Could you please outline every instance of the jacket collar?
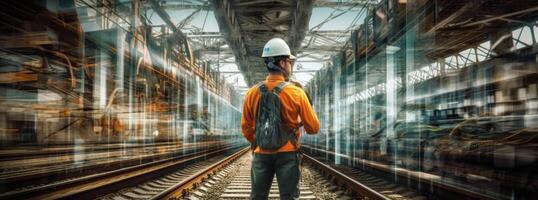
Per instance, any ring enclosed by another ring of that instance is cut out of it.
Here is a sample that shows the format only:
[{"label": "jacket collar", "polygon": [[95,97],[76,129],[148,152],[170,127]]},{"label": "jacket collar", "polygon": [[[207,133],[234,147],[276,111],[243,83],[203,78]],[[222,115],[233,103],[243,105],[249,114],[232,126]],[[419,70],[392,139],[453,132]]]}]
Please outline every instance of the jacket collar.
[{"label": "jacket collar", "polygon": [[284,81],[285,79],[283,75],[277,74],[269,74],[266,78],[267,81]]}]

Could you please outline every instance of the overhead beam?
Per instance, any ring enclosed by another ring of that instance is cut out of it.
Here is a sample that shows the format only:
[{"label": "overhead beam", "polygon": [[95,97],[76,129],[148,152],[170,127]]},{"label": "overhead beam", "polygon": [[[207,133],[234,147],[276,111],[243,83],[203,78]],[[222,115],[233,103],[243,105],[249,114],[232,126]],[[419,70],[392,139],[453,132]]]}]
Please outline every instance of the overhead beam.
[{"label": "overhead beam", "polygon": [[188,4],[182,3],[180,4],[163,4],[162,7],[168,10],[181,10],[194,9],[209,10],[210,8],[210,6],[202,4]]},{"label": "overhead beam", "polygon": [[222,36],[220,32],[201,32],[199,33],[190,33],[186,34],[188,38],[222,38]]},{"label": "overhead beam", "polygon": [[181,30],[176,27],[174,23],[170,18],[170,17],[164,8],[160,6],[157,0],[149,0],[149,2],[152,8],[160,17],[170,29],[171,30],[176,34],[184,38],[186,38],[185,34],[183,34]]},{"label": "overhead beam", "polygon": [[521,10],[514,12],[509,13],[497,16],[490,17],[476,21],[471,22],[463,25],[462,27],[467,27],[474,26],[491,22],[492,21],[505,19],[506,18],[533,12],[538,12],[538,6],[534,7],[531,7],[527,9]]},{"label": "overhead beam", "polygon": [[191,52],[190,46],[189,46],[186,35],[177,27],[175,25],[168,14],[165,9],[162,8],[157,0],[149,0],[149,2],[153,9],[165,23],[170,29],[173,33],[172,34],[169,38],[171,39],[174,38],[178,38],[181,43],[183,49],[184,49],[186,57],[192,62],[194,62],[194,58]]},{"label": "overhead beam", "polygon": [[315,45],[317,46],[310,46],[306,48],[304,48],[297,52],[307,52],[311,53],[324,52],[331,52],[340,51],[342,48],[342,46],[327,46],[325,45],[321,46]]},{"label": "overhead beam", "polygon": [[[258,7],[249,7],[249,9],[242,9],[236,10],[236,12],[241,13],[245,13],[247,14],[257,12],[266,12],[268,11],[268,7],[262,6]],[[289,11],[290,10],[294,8],[289,5],[273,5],[270,7],[270,11],[273,12]]]},{"label": "overhead beam", "polygon": [[253,81],[248,73],[249,67],[248,63],[247,56],[246,46],[241,35],[241,29],[235,12],[235,8],[230,0],[211,0],[210,3],[213,8],[215,17],[219,26],[219,30],[223,35],[236,58],[238,65],[239,70],[242,72],[243,77],[247,80],[247,84],[252,84]]},{"label": "overhead beam", "polygon": [[[376,3],[375,0],[350,1],[343,1],[343,2],[324,0],[317,0],[313,3],[313,7],[333,8],[342,7],[352,7],[357,5],[362,5],[364,6],[374,4]],[[208,10],[212,8],[208,5],[200,4],[194,4],[186,2],[176,3],[178,4],[166,3],[161,5],[164,9],[171,10],[176,10],[197,9]],[[235,11],[238,12],[263,11],[264,8],[254,8],[252,9]],[[275,6],[274,9],[283,10],[290,9],[286,6]],[[250,4],[250,1],[245,3],[239,4],[239,6],[243,5]],[[273,0],[269,1],[265,0],[261,0],[264,2],[272,2]],[[158,0],[158,2],[167,2],[164,0]]]},{"label": "overhead beam", "polygon": [[276,0],[252,0],[248,1],[240,2],[236,3],[236,6],[245,6],[258,4],[267,3],[271,3],[275,1]]},{"label": "overhead beam", "polygon": [[377,4],[376,0],[364,0],[356,1],[358,0],[350,1],[338,1],[320,0],[316,0],[314,4],[314,7],[326,7],[330,8],[343,7],[351,7],[359,5],[366,6],[366,5]]},{"label": "overhead beam", "polygon": [[296,6],[294,14],[295,14],[292,19],[292,23],[290,33],[291,35],[289,39],[290,48],[295,55],[300,49],[301,44],[305,36],[308,29],[308,22],[310,21],[310,17],[312,13],[313,5],[313,0],[298,0]]},{"label": "overhead beam", "polygon": [[323,35],[329,37],[336,37],[351,33],[351,30],[316,30],[314,31],[310,31],[309,34],[318,35]]},{"label": "overhead beam", "polygon": [[473,7],[473,2],[475,1],[470,1],[464,5],[455,12],[454,12],[449,16],[445,18],[436,24],[431,29],[426,32],[426,34],[431,34],[437,30],[442,28],[444,27],[451,22],[465,13]]}]

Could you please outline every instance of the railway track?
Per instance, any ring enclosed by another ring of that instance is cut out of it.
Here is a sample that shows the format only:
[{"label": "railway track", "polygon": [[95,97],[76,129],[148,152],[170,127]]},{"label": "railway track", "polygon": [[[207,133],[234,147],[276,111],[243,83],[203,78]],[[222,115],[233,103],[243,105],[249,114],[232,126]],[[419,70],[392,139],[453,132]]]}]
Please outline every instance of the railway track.
[{"label": "railway track", "polygon": [[357,169],[343,167],[341,166],[337,167],[328,165],[308,155],[304,155],[304,160],[323,174],[335,181],[336,184],[344,186],[348,190],[359,196],[368,198],[369,199],[380,199],[384,200],[395,199],[405,199],[422,200],[427,198],[414,190],[407,187],[391,183],[382,179]]},{"label": "railway track", "polygon": [[44,147],[39,146],[35,145],[21,146],[13,145],[15,146],[4,146],[0,148],[0,161],[17,160],[27,159],[34,158],[38,158],[44,156],[50,157],[51,156],[58,156],[71,155],[80,152],[90,152],[94,153],[99,152],[107,152],[113,150],[124,150],[141,148],[154,147],[163,147],[170,146],[183,143],[182,139],[174,142],[160,142],[149,145],[150,144],[136,143],[101,143],[79,144],[66,144],[52,145]]},{"label": "railway track", "polygon": [[132,199],[149,199],[156,196],[160,193],[187,179],[201,170],[206,168],[210,166],[214,163],[218,162],[227,157],[224,155],[220,155],[215,157],[199,162],[187,166],[175,172],[166,175],[162,177],[139,184],[133,187],[126,188],[121,190],[117,192],[112,193],[99,198],[99,199],[104,200]]},{"label": "railway track", "polygon": [[[397,199],[412,199],[417,200],[426,199],[426,197],[409,188],[389,183],[381,179],[368,174],[342,168],[335,168],[324,163],[312,157],[305,155],[304,160],[306,164],[301,167],[300,199],[378,199],[382,200]],[[251,188],[250,172],[251,154],[247,154],[241,156],[237,161],[228,165],[218,172],[211,172],[209,178],[200,178],[198,184],[193,184],[189,187],[182,187],[182,189],[173,190],[163,193],[157,198],[189,199],[193,200],[200,199],[249,199]],[[269,199],[279,199],[277,184],[275,179],[272,184]]]},{"label": "railway track", "polygon": [[[241,149],[236,145],[193,153],[179,158],[167,159],[92,175],[28,189],[10,192],[0,195],[0,199],[100,199],[104,200],[145,199],[249,199],[251,189],[250,170],[252,156],[247,148]],[[301,168],[300,199],[378,199],[382,200],[397,199],[408,199],[419,200],[431,198],[448,199],[455,196],[442,197],[412,188],[405,184],[396,183],[370,171],[325,163],[320,159],[305,154]],[[278,199],[279,195],[275,178],[270,193],[270,199]],[[465,196],[469,199],[484,199],[474,196]]]},{"label": "railway track", "polygon": [[[125,151],[121,149],[115,149],[109,152],[104,152],[90,153],[80,152],[76,154],[66,155],[45,155],[27,160],[13,160],[0,162],[1,168],[0,182],[6,183],[0,192],[5,192],[22,189],[25,190],[34,186],[45,185],[74,178],[113,170],[171,158],[180,158],[185,155],[195,153],[199,151],[226,147],[222,144],[208,144],[206,145],[183,145],[159,146],[155,147],[151,146],[133,151]],[[78,162],[73,158],[78,156],[85,157]]]},{"label": "railway track", "polygon": [[[236,162],[231,163],[208,178],[193,187],[179,190],[160,196],[166,199],[170,198],[177,199],[189,199],[193,200],[202,199],[249,199],[251,189],[250,170],[252,155],[246,154],[238,158]],[[349,194],[345,189],[336,185],[328,178],[317,171],[311,166],[317,163],[310,163],[311,165],[305,165],[301,166],[300,195],[299,199],[357,199]],[[279,199],[279,195],[276,180],[274,178],[269,195],[269,199]],[[374,197],[370,193],[368,197]],[[370,191],[375,193],[375,191],[371,190]]]},{"label": "railway track", "polygon": [[[242,157],[237,162],[230,165],[203,183],[202,186],[190,194],[187,198],[190,199],[249,199],[251,188],[250,170],[251,154],[247,154]],[[308,185],[303,180],[300,184],[300,199],[317,199]],[[275,177],[272,184],[269,196],[269,198],[274,199],[279,197],[277,185]]]},{"label": "railway track", "polygon": [[[336,177],[337,181],[339,176],[346,176],[368,188],[374,190],[387,199],[481,199],[496,199],[486,194],[479,193],[463,187],[438,181],[434,176],[419,172],[412,172],[397,168],[391,168],[383,164],[361,160],[353,161],[361,164],[361,168],[359,169],[341,165],[327,164],[324,157],[315,157],[316,153],[322,153],[334,156],[332,153],[321,149],[312,148],[307,145],[301,145],[308,152],[315,153],[311,156],[305,156],[307,162],[318,162],[315,166],[325,174],[332,177]],[[352,189],[358,187],[349,186],[344,182],[338,183],[344,185],[348,188]],[[361,190],[355,190],[356,193],[361,194]]]},{"label": "railway track", "polygon": [[0,195],[0,199],[90,199],[97,198],[105,194],[107,194],[142,183],[157,179],[166,175],[178,172],[178,169],[182,169],[186,166],[195,163],[201,162],[206,159],[222,155],[228,152],[237,150],[240,146],[227,146],[208,149],[197,152],[160,160],[114,170],[66,180],[49,184],[28,188],[8,192]]}]

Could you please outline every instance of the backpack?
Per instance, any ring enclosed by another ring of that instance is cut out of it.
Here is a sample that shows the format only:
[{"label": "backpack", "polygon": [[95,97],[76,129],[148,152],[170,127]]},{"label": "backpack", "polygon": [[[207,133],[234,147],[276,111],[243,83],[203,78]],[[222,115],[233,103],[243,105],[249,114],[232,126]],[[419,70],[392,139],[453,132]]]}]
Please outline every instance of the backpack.
[{"label": "backpack", "polygon": [[290,129],[285,127],[282,123],[281,118],[281,111],[279,93],[290,83],[286,82],[283,82],[277,85],[270,93],[263,82],[260,82],[257,86],[261,96],[260,97],[256,119],[255,128],[255,140],[252,147],[254,149],[258,146],[264,150],[276,151],[277,150],[291,140],[295,144],[294,129],[290,134]]}]

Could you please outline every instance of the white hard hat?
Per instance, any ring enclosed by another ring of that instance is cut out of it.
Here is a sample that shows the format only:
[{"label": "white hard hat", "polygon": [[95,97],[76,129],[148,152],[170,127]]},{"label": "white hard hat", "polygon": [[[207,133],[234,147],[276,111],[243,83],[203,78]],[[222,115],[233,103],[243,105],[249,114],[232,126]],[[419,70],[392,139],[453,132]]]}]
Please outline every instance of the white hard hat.
[{"label": "white hard hat", "polygon": [[285,41],[283,39],[279,38],[273,38],[266,43],[263,49],[262,56],[260,57],[266,58],[264,57],[284,56],[289,56],[290,59],[295,59],[296,57],[292,55],[289,47]]}]

